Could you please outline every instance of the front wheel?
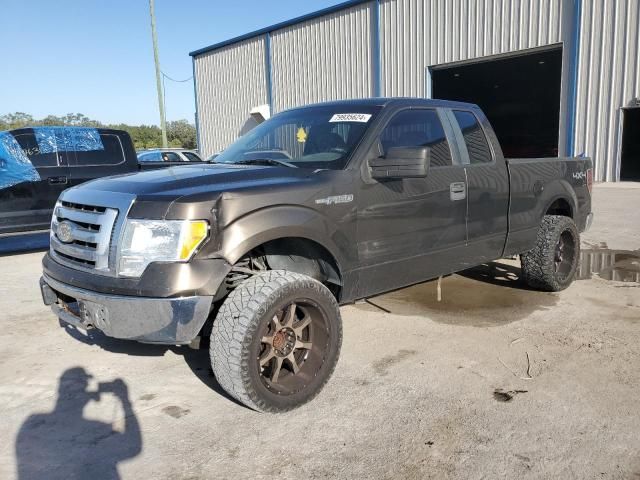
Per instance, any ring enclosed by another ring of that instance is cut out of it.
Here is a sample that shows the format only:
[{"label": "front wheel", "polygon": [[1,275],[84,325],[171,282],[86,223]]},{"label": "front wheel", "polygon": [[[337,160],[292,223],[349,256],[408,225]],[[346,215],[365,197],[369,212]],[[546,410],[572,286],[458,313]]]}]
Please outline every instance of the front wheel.
[{"label": "front wheel", "polygon": [[579,261],[580,253],[580,238],[574,221],[569,217],[553,215],[545,215],[538,232],[536,244],[533,249],[521,255],[521,265],[524,280],[530,287],[545,291],[559,291],[568,287],[573,281]]},{"label": "front wheel", "polygon": [[250,408],[264,412],[285,412],[308,402],[318,394],[333,373],[338,359],[342,338],[342,327],[339,309],[335,298],[325,286],[310,277],[282,270],[274,270],[255,275],[242,283],[226,298],[214,322],[211,335],[210,354],[213,371],[219,383],[226,392]]}]

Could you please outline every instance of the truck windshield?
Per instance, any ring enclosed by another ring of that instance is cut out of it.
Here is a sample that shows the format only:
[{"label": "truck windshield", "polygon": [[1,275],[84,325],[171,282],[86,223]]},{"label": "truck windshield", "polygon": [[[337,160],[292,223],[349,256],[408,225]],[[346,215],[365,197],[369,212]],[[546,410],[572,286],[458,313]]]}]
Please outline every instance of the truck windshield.
[{"label": "truck windshield", "polygon": [[261,124],[239,139],[214,159],[216,163],[252,164],[338,170],[344,168],[351,154],[360,141],[367,128],[382,107],[365,105],[366,106],[340,105],[309,107],[286,111]]}]

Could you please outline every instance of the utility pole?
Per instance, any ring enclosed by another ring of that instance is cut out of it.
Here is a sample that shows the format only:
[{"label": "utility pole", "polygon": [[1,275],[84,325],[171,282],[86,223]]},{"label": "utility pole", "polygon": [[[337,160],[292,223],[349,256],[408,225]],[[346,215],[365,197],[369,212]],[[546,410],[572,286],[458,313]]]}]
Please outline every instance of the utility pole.
[{"label": "utility pole", "polygon": [[162,134],[162,140],[163,148],[167,148],[168,146],[164,103],[161,78],[161,74],[158,51],[155,18],[154,0],[149,0],[150,8],[151,25],[154,56],[156,74],[156,78],[158,98],[158,102],[160,114],[160,123]]}]

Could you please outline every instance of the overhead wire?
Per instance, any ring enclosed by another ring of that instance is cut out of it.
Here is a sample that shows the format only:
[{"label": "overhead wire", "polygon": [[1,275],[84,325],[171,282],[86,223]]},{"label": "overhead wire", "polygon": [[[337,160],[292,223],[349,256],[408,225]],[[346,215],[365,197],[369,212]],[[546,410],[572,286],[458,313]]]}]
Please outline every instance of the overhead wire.
[{"label": "overhead wire", "polygon": [[182,80],[178,80],[173,78],[162,71],[161,70],[162,79],[163,101],[163,105],[165,116],[165,123],[166,121],[166,90],[165,79],[169,79],[171,81],[178,83],[183,83],[191,80],[194,78],[193,75],[186,79]]},{"label": "overhead wire", "polygon": [[166,78],[172,81],[179,83],[183,83],[189,81],[193,79],[193,75],[188,78],[183,80],[177,80],[173,78],[161,71],[161,74]]}]

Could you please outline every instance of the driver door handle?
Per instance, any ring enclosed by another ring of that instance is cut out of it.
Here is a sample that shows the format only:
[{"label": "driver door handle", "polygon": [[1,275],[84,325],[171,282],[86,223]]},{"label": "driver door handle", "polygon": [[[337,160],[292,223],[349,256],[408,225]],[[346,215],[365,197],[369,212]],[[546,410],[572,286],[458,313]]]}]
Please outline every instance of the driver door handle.
[{"label": "driver door handle", "polygon": [[450,197],[451,201],[455,201],[462,200],[466,198],[466,182],[454,182],[450,184]]}]

